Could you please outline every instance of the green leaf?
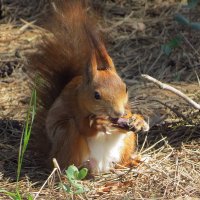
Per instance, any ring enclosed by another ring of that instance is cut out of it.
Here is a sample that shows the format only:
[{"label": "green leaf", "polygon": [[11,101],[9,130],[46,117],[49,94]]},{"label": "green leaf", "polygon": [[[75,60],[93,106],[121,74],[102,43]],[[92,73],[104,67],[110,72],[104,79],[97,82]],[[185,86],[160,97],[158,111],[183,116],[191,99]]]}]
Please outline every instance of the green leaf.
[{"label": "green leaf", "polygon": [[161,46],[162,51],[168,56],[169,56],[173,49],[179,46],[182,41],[182,38],[179,36],[177,36],[174,38],[169,42],[168,43]]},{"label": "green leaf", "polygon": [[70,165],[66,171],[66,176],[67,174],[68,179],[72,180],[76,180],[78,176],[78,174],[79,172],[77,167],[73,165]]},{"label": "green leaf", "polygon": [[75,194],[79,194],[83,193],[87,191],[83,186],[82,188],[80,188],[74,192]]},{"label": "green leaf", "polygon": [[187,1],[188,3],[187,7],[191,9],[196,7],[199,1],[200,0],[189,0]]},{"label": "green leaf", "polygon": [[[36,111],[36,102],[37,94],[36,96],[36,91],[35,88],[32,92],[31,99],[29,103],[29,107],[26,118],[25,126],[24,126],[21,138],[19,152],[18,158],[17,175],[17,183],[18,183],[21,171],[22,164],[25,151],[26,151],[27,147],[30,137],[32,128],[35,115]],[[18,185],[17,186],[18,188]]]},{"label": "green leaf", "polygon": [[28,200],[33,200],[34,199],[32,195],[29,194],[28,196]]},{"label": "green leaf", "polygon": [[68,193],[72,193],[72,191],[69,185],[64,184],[60,184],[60,186],[63,188],[61,189],[65,189],[63,190]]},{"label": "green leaf", "polygon": [[88,173],[88,169],[86,168],[82,168],[79,172],[77,179],[80,180],[84,179],[87,175]]},{"label": "green leaf", "polygon": [[76,182],[78,181],[72,181],[71,184],[72,184],[74,188],[78,189],[83,187],[84,186],[78,183]]},{"label": "green leaf", "polygon": [[9,197],[13,200],[22,200],[22,198],[19,192],[20,191],[16,191],[16,193],[12,192],[7,192],[9,191],[3,190],[1,188],[0,193],[3,193]]},{"label": "green leaf", "polygon": [[200,30],[200,23],[194,22],[190,24],[190,26],[191,28],[196,30]]},{"label": "green leaf", "polygon": [[12,192],[9,192],[5,190],[0,190],[0,193],[2,193],[14,199],[15,197],[16,199],[16,194]]},{"label": "green leaf", "polygon": [[189,20],[182,15],[180,14],[176,14],[174,18],[175,18],[175,19],[179,24],[189,26],[190,23]]},{"label": "green leaf", "polygon": [[78,194],[82,193],[86,191],[83,185],[79,183],[81,183],[81,182],[77,180],[81,180],[85,178],[88,172],[88,170],[87,168],[83,168],[79,171],[77,167],[73,165],[71,165],[71,167],[70,165],[66,171],[65,170],[66,174],[66,175],[70,184],[71,185],[61,184],[61,186],[66,192],[71,193]]}]

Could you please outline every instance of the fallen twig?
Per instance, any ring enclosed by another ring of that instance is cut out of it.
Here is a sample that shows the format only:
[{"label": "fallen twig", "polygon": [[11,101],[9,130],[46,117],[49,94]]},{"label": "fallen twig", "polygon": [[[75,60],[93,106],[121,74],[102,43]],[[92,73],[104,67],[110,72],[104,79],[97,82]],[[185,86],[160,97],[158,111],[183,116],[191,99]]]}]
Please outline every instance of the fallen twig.
[{"label": "fallen twig", "polygon": [[56,168],[54,168],[49,176],[41,187],[40,189],[36,194],[34,198],[34,200],[36,200],[43,189],[48,182],[49,180],[55,173],[58,169]]},{"label": "fallen twig", "polygon": [[[57,161],[54,157],[53,160],[54,168],[49,176],[44,183],[40,189],[36,194],[34,198],[34,200],[36,200],[39,196],[39,195],[43,189],[50,179],[51,177],[55,175],[55,172],[57,172],[60,182],[61,184],[62,182],[61,175],[61,171]],[[67,199],[67,197],[65,191],[64,190],[64,194]]]},{"label": "fallen twig", "polygon": [[193,106],[193,108],[200,110],[200,104],[197,103],[190,98],[186,95],[177,89],[171,86],[161,82],[154,78],[146,74],[142,74],[142,76],[141,74],[142,78],[144,78],[154,83],[160,87],[162,89],[167,90],[177,95],[183,99],[188,103]]}]

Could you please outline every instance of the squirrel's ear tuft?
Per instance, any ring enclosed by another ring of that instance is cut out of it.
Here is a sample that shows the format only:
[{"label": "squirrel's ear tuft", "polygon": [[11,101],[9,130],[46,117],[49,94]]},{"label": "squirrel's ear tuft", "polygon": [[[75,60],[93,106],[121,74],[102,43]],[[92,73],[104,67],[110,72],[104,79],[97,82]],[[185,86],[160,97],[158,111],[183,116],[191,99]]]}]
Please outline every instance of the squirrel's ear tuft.
[{"label": "squirrel's ear tuft", "polygon": [[94,77],[96,74],[98,69],[98,65],[96,56],[93,52],[91,59],[91,64],[90,69],[91,67],[90,72],[92,77]]},{"label": "squirrel's ear tuft", "polygon": [[116,72],[116,70],[113,62],[111,58],[108,54],[104,45],[101,45],[100,51],[93,51],[93,54],[92,52],[90,61],[89,65],[86,68],[86,72],[84,78],[86,82],[91,82],[94,78],[98,72],[98,71],[105,70],[111,70],[115,72]]},{"label": "squirrel's ear tuft", "polygon": [[93,53],[91,57],[90,63],[88,65],[85,70],[84,79],[85,81],[89,83],[90,82],[93,80],[96,74],[98,69],[97,64],[97,60],[95,54]]},{"label": "squirrel's ear tuft", "polygon": [[106,59],[107,62],[109,67],[107,67],[111,70],[116,71],[115,66],[110,56],[107,54]]},{"label": "squirrel's ear tuft", "polygon": [[98,55],[99,61],[98,59],[97,69],[100,70],[111,70],[116,71],[114,64],[106,49],[104,45],[102,44],[101,46],[100,55]]}]

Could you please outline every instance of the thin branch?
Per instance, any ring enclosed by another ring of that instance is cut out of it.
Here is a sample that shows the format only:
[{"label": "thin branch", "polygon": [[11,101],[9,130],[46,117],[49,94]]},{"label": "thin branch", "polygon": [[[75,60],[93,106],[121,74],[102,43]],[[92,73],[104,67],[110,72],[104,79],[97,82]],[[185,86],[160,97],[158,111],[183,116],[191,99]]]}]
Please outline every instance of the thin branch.
[{"label": "thin branch", "polygon": [[49,176],[41,187],[39,191],[37,192],[35,198],[34,196],[34,200],[36,200],[43,189],[49,180],[54,174],[57,170],[57,168],[54,168],[50,175]]},{"label": "thin branch", "polygon": [[197,103],[190,98],[186,95],[180,91],[171,86],[161,82],[154,78],[146,74],[142,74],[142,76],[141,74],[142,78],[146,79],[152,82],[157,85],[162,89],[167,90],[177,95],[183,99],[188,103],[194,108],[200,110],[200,104]]}]

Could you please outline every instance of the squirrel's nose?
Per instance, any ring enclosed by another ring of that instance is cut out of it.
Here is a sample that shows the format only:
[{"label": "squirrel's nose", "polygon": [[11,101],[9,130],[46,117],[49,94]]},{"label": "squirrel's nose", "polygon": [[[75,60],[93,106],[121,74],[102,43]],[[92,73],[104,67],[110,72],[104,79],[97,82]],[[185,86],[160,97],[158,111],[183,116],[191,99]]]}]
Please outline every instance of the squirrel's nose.
[{"label": "squirrel's nose", "polygon": [[114,114],[116,118],[122,117],[124,115],[124,111],[114,111]]}]

